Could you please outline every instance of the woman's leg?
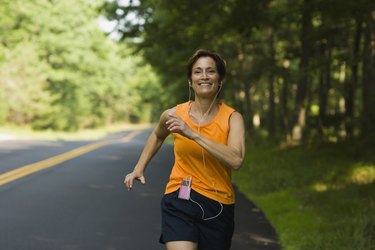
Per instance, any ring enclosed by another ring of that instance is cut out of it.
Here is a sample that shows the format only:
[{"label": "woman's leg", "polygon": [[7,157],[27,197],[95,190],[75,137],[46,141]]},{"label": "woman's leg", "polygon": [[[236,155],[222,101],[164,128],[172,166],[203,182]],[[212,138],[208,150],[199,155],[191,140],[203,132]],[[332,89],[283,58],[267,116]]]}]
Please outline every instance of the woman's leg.
[{"label": "woman's leg", "polygon": [[167,250],[197,250],[198,248],[198,247],[197,243],[189,241],[169,241],[171,242],[167,242],[166,245]]}]

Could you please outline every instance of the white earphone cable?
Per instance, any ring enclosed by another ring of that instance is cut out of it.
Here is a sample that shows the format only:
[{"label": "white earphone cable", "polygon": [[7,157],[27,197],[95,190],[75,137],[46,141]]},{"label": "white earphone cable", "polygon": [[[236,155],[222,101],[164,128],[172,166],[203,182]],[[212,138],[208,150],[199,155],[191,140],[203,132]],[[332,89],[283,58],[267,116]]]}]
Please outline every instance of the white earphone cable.
[{"label": "white earphone cable", "polygon": [[[220,205],[220,211],[215,215],[211,217],[205,218],[204,219],[205,213],[204,208],[198,202],[194,200],[190,197],[189,199],[194,203],[198,205],[202,211],[202,220],[206,221],[209,220],[217,218],[221,214],[223,210],[223,206],[221,202],[217,201]],[[202,115],[198,123],[198,134],[201,134],[201,123],[203,120],[209,113],[215,101],[216,100],[221,89],[222,84],[221,83],[219,89],[217,92],[215,96],[215,97],[210,105],[208,110]],[[215,191],[216,195],[218,195],[217,189],[215,183],[215,179],[206,173],[207,177],[211,180],[211,183]],[[201,148],[202,152],[202,160],[204,168],[207,170],[205,158],[204,150],[205,149]],[[189,93],[189,101],[190,99],[190,91]]]}]

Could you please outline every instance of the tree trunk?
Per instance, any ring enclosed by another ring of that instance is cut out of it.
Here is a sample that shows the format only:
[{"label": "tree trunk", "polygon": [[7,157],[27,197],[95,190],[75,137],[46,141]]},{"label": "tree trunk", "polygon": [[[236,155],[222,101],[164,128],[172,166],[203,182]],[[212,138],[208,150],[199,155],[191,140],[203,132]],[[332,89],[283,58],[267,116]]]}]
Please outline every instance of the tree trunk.
[{"label": "tree trunk", "polygon": [[252,118],[253,118],[253,114],[251,102],[250,87],[250,86],[249,82],[244,79],[243,85],[245,94],[245,98],[244,105],[245,105],[244,110],[245,110],[245,114],[244,116],[246,129],[248,134],[253,134],[253,130],[254,128]]},{"label": "tree trunk", "polygon": [[274,79],[274,75],[275,59],[274,38],[273,34],[273,30],[272,29],[270,30],[269,41],[270,59],[271,69],[269,73],[268,86],[269,95],[268,106],[268,130],[270,139],[274,139],[275,135],[276,128],[275,119],[275,100]]},{"label": "tree trunk", "polygon": [[243,106],[244,113],[244,117],[246,130],[247,134],[251,135],[254,131],[253,120],[253,114],[251,98],[250,92],[251,88],[251,84],[247,78],[246,74],[249,70],[249,61],[247,61],[247,59],[245,51],[245,44],[241,42],[237,44],[237,54],[240,70],[239,79],[243,88],[244,96],[244,103],[243,101],[244,107]]},{"label": "tree trunk", "polygon": [[318,129],[318,133],[322,139],[324,135],[324,129],[326,122],[327,111],[328,105],[328,93],[331,87],[331,59],[332,61],[331,54],[332,54],[331,47],[331,43],[329,40],[325,43],[322,43],[320,47],[320,53],[322,58],[324,62],[320,71],[319,82],[318,97],[319,95],[319,106]]},{"label": "tree trunk", "polygon": [[288,110],[288,104],[287,106],[289,94],[288,96],[289,90],[288,92],[290,78],[289,77],[289,73],[287,69],[285,69],[283,75],[283,85],[280,94],[280,127],[282,135],[287,139],[288,137],[289,126],[288,117],[289,117]]},{"label": "tree trunk", "polygon": [[299,67],[300,72],[298,78],[294,112],[293,116],[292,141],[301,141],[303,138],[303,130],[305,126],[306,120],[306,103],[307,89],[309,78],[309,74],[308,70],[311,51],[311,40],[310,36],[312,29],[312,16],[310,6],[310,0],[305,0],[303,4],[302,24],[301,33],[301,55]]},{"label": "tree trunk", "polygon": [[362,134],[364,137],[375,136],[375,72],[375,11],[373,11],[367,15],[366,20],[366,27],[364,31],[364,48],[363,71],[363,101],[362,124]]},{"label": "tree trunk", "polygon": [[346,82],[346,87],[345,110],[345,123],[346,133],[348,137],[352,137],[354,134],[354,121],[355,99],[355,93],[357,88],[358,76],[358,64],[360,44],[361,37],[362,31],[362,21],[358,18],[356,18],[356,28],[354,36],[353,47],[351,58],[351,79]]}]

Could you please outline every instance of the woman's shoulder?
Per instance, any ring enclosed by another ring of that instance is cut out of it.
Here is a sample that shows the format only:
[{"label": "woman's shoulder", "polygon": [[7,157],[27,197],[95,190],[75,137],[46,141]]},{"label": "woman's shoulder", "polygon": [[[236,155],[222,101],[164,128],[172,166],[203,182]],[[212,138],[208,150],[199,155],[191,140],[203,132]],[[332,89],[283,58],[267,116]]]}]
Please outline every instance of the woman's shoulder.
[{"label": "woman's shoulder", "polygon": [[174,114],[176,111],[176,107],[172,107],[172,108],[167,109],[163,111],[161,115],[161,119],[165,119],[167,118],[169,114]]},{"label": "woman's shoulder", "polygon": [[188,112],[190,108],[191,102],[192,101],[188,101],[183,103],[178,104],[173,108],[175,108],[175,112],[179,114],[182,114]]},{"label": "woman's shoulder", "polygon": [[187,102],[180,103],[175,106],[177,108],[189,108],[192,102],[193,101],[185,101]]},{"label": "woman's shoulder", "polygon": [[189,102],[185,102],[185,103],[178,104],[175,106],[167,109],[163,111],[160,117],[160,122],[164,123],[169,119],[169,115],[175,114],[180,115],[185,112],[184,111],[184,110],[188,110],[189,106]]},{"label": "woman's shoulder", "polygon": [[190,105],[190,101],[188,101],[186,102],[177,104],[176,106],[169,108],[163,111],[162,115],[166,115],[170,113],[174,113],[179,110],[186,109],[188,109]]}]

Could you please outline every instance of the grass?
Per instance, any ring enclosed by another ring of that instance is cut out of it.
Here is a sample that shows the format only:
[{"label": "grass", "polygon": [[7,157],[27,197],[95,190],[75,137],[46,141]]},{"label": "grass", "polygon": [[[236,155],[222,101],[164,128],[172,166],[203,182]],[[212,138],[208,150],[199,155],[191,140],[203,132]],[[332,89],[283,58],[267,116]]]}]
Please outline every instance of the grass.
[{"label": "grass", "polygon": [[267,145],[248,145],[245,163],[242,169],[234,174],[234,181],[240,189],[244,193],[260,207],[274,226],[279,236],[283,249],[290,250],[328,249],[353,250],[375,249],[375,157],[374,146],[363,142],[351,142],[332,144],[319,144],[280,148]]}]

